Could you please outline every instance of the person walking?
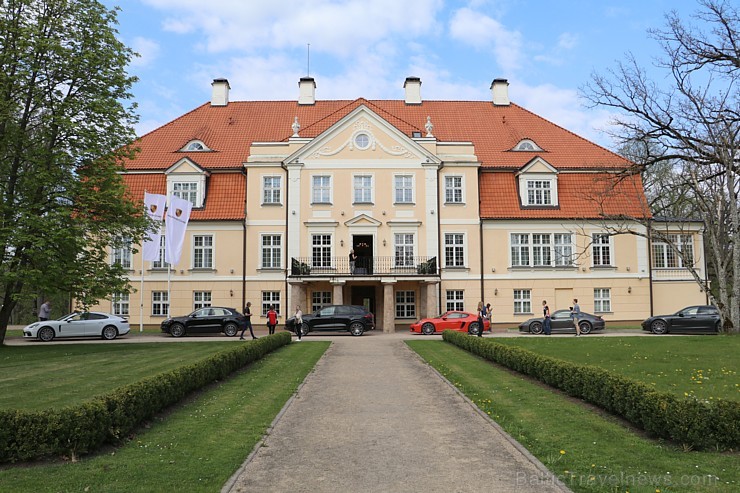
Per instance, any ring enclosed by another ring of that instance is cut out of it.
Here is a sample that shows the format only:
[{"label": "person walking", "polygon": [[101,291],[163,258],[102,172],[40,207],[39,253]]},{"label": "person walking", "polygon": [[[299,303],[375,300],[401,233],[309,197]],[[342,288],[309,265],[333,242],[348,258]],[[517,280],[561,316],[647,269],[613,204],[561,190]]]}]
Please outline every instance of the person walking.
[{"label": "person walking", "polygon": [[479,337],[483,337],[484,321],[486,317],[486,308],[481,300],[478,305],[477,311],[478,321],[479,330],[477,336]]},{"label": "person walking", "polygon": [[45,300],[41,306],[38,313],[38,321],[46,321],[50,319],[51,311],[51,303],[49,300]]},{"label": "person walking", "polygon": [[268,334],[272,336],[275,332],[275,328],[278,322],[278,315],[274,308],[274,305],[270,305],[269,309],[267,313],[267,318]]},{"label": "person walking", "polygon": [[247,302],[244,311],[244,315],[246,318],[246,323],[240,335],[240,340],[244,340],[244,334],[248,327],[253,340],[259,339],[254,334],[252,325],[251,320],[252,313],[251,312],[251,302]]},{"label": "person walking", "polygon": [[573,299],[573,306],[571,309],[571,316],[573,320],[576,332],[576,336],[580,336],[581,332],[579,324],[580,315],[581,311],[578,303],[578,299]]},{"label": "person walking", "polygon": [[299,305],[297,305],[296,310],[294,316],[294,324],[295,330],[297,337],[297,341],[301,341],[302,335],[302,322],[303,324],[302,316],[302,312]]},{"label": "person walking", "polygon": [[546,300],[543,300],[542,303],[543,307],[544,325],[544,335],[551,335],[551,316],[549,307]]},{"label": "person walking", "polygon": [[349,253],[349,260],[350,272],[353,276],[355,272],[355,271],[357,256],[354,251],[354,249],[351,249]]}]

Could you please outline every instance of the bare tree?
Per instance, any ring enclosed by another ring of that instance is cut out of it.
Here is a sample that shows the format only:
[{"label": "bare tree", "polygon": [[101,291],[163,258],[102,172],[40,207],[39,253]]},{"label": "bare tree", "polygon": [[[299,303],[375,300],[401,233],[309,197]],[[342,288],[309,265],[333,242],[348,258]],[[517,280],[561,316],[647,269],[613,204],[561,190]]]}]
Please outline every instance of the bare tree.
[{"label": "bare tree", "polygon": [[[704,222],[707,255],[715,271],[716,296],[709,294],[721,311],[725,331],[737,333],[740,329],[740,284],[733,281],[740,278],[740,244],[736,238],[740,225],[740,212],[738,208],[740,149],[740,95],[737,90],[740,79],[740,18],[737,5],[724,0],[699,0],[699,11],[693,16],[694,24],[683,20],[674,12],[666,14],[666,28],[649,31],[650,36],[660,44],[663,54],[656,64],[670,82],[667,87],[652,81],[631,54],[605,75],[594,74],[582,93],[593,106],[607,107],[618,111],[612,135],[622,147],[639,148],[638,157],[630,156],[637,165],[631,172],[657,176],[667,168],[676,172],[672,186],[690,200],[691,212]],[[652,205],[675,205],[673,198],[653,200]],[[695,280],[706,289],[706,281],[690,268]]]}]

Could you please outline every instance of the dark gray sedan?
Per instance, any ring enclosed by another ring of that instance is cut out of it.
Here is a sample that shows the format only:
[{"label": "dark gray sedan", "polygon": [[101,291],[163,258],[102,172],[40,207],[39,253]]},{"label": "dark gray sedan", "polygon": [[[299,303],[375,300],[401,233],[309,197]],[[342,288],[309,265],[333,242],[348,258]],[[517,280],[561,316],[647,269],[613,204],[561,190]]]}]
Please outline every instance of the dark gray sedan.
[{"label": "dark gray sedan", "polygon": [[708,305],[686,307],[671,315],[660,315],[651,317],[642,322],[642,329],[656,334],[677,333],[715,334],[719,332],[721,320],[719,312],[716,307]]},{"label": "dark gray sedan", "polygon": [[[556,311],[551,314],[551,328],[553,333],[575,333],[575,327],[570,310],[565,309]],[[581,312],[579,318],[579,325],[581,334],[586,335],[595,330],[603,330],[605,327],[605,322],[602,317],[584,312]],[[534,334],[540,334],[544,333],[544,317],[530,319],[518,325],[520,332],[528,332]]]}]

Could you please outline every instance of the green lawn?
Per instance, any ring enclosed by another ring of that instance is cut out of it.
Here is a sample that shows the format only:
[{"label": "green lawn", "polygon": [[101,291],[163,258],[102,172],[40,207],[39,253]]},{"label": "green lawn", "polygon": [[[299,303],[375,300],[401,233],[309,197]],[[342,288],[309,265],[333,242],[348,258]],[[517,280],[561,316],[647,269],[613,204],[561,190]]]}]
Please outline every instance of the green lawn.
[{"label": "green lawn", "polygon": [[[217,492],[241,465],[285,403],[328,347],[329,342],[303,342],[281,348],[175,409],[165,417],[156,418],[123,447],[108,450],[75,463],[61,462],[29,466],[4,466],[0,471],[0,491],[17,493],[34,492],[104,492],[108,493],[181,492]],[[154,346],[173,346],[183,350],[205,353],[213,348],[202,347],[220,343],[175,343]],[[155,373],[149,365],[155,363],[156,358],[149,359],[139,352],[138,362],[145,373]],[[108,345],[121,348],[135,345]],[[115,350],[108,355],[115,360]]]},{"label": "green lawn", "polygon": [[[735,492],[740,490],[739,454],[684,451],[669,444],[647,438],[618,420],[541,385],[470,354],[452,345],[439,341],[408,341],[410,346],[532,453],[575,492],[651,493],[662,492]],[[551,339],[543,342],[548,345],[556,341]],[[571,344],[582,343],[574,338]]]},{"label": "green lawn", "polygon": [[35,410],[73,405],[126,384],[172,369],[182,364],[196,361],[217,352],[243,342],[235,340],[220,342],[139,343],[133,344],[81,344],[71,345],[41,344],[29,346],[3,346],[0,350],[0,408],[11,408]]},{"label": "green lawn", "polygon": [[565,360],[602,367],[654,386],[657,390],[668,391],[681,396],[691,396],[704,400],[725,399],[740,400],[740,378],[738,374],[740,357],[740,337],[726,336],[687,336],[550,338],[540,337],[499,338],[496,342],[517,346]]}]

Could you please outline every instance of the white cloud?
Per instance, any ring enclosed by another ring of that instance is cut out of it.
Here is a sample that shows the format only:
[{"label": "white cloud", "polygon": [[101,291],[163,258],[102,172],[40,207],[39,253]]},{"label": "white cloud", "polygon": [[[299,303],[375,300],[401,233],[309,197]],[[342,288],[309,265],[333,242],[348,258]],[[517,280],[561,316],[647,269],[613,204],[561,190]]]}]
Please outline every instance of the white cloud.
[{"label": "white cloud", "polygon": [[142,37],[136,37],[130,44],[130,48],[140,55],[132,59],[131,65],[134,67],[145,67],[151,65],[158,57],[161,51],[161,47],[156,41]]},{"label": "white cloud", "polygon": [[570,33],[568,32],[564,32],[559,36],[557,45],[559,49],[564,50],[571,50],[577,46],[579,38],[577,34]]}]

